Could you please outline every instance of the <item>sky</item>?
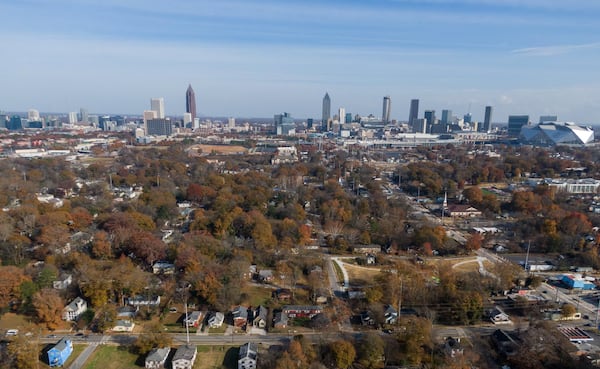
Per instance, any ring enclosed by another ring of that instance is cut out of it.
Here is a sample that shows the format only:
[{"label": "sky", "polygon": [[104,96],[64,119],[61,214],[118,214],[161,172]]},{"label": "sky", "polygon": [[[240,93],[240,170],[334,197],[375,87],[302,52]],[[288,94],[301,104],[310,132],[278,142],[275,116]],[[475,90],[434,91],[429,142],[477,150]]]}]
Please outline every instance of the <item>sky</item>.
[{"label": "sky", "polygon": [[268,117],[286,111],[296,118],[320,118],[322,98],[328,91],[334,112],[340,107],[354,114],[382,116],[383,96],[391,96],[391,118],[407,121],[410,98],[420,98],[420,117],[425,109],[434,109],[440,117],[442,109],[451,109],[456,116],[471,112],[475,120],[482,121],[486,104],[494,106],[493,122],[506,122],[509,114],[529,114],[534,123],[540,115],[558,115],[560,120],[589,124],[600,124],[600,1],[594,0],[167,0],[0,0],[0,72],[0,111],[24,111],[33,108],[43,112],[68,112],[86,108],[91,113],[116,113],[138,115],[150,108],[150,98],[164,96],[167,115],[182,115],[185,110],[185,92],[189,83],[195,90],[199,116]]}]

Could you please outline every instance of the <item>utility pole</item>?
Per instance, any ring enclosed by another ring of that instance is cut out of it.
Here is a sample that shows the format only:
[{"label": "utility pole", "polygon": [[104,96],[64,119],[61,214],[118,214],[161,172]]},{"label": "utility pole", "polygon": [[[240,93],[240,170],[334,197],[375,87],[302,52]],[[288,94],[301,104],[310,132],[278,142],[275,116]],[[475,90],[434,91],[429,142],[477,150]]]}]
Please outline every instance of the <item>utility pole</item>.
[{"label": "utility pole", "polygon": [[529,276],[528,266],[529,256],[531,241],[529,241],[528,244],[526,256],[525,263],[525,270]]},{"label": "utility pole", "polygon": [[599,322],[598,320],[600,311],[599,312],[600,308],[600,297],[599,297],[597,309],[596,314],[595,327],[597,330]]}]

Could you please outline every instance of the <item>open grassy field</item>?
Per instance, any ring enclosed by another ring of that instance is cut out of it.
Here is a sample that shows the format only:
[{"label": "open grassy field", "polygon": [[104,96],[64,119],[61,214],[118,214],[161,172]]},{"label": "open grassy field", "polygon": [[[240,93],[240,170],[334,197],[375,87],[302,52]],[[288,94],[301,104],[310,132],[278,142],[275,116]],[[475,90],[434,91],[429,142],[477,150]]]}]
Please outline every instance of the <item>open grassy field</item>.
[{"label": "open grassy field", "polygon": [[94,352],[82,369],[104,369],[108,368],[115,369],[138,369],[144,366],[143,358],[129,352],[126,347],[113,346],[107,345],[100,345]]},{"label": "open grassy field", "polygon": [[359,266],[354,264],[344,263],[343,265],[348,274],[349,280],[350,285],[357,286],[370,283],[373,281],[374,277],[380,274],[380,267],[371,267]]},{"label": "open grassy field", "polygon": [[199,153],[207,154],[216,153],[214,154],[229,155],[239,153],[245,153],[249,150],[246,148],[241,146],[225,145],[207,145],[201,144],[203,145],[197,145],[193,147],[191,151],[195,151]]},{"label": "open grassy field", "polygon": [[[83,369],[138,369],[144,367],[144,358],[133,354],[123,347],[105,345],[98,348],[84,366]],[[237,357],[239,349],[237,346],[198,346],[198,354],[193,369],[237,369]],[[170,355],[170,358],[173,354],[173,349]]]},{"label": "open grassy field", "polygon": [[249,306],[256,306],[263,305],[272,298],[272,293],[274,289],[267,285],[256,285],[248,284],[243,288],[241,292],[244,297],[244,301],[242,301],[242,305]]}]

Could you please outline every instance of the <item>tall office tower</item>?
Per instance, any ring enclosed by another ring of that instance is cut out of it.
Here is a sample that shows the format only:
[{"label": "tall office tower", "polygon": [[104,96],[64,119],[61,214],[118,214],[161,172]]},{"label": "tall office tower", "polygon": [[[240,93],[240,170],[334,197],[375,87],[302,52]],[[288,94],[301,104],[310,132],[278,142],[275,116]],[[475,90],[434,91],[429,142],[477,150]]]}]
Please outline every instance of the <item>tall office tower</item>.
[{"label": "tall office tower", "polygon": [[157,112],[153,110],[147,110],[143,112],[143,117],[144,129],[146,133],[147,135],[148,133],[148,127],[147,122],[152,119],[156,119],[157,117]]},{"label": "tall office tower", "polygon": [[558,116],[554,115],[556,116],[540,116],[539,123],[541,124],[547,122],[557,122],[558,120]]},{"label": "tall office tower", "polygon": [[385,96],[383,99],[383,107],[382,118],[382,122],[386,124],[390,122],[391,105],[391,101],[390,96]]},{"label": "tall office tower", "polygon": [[146,135],[163,136],[171,136],[173,127],[171,120],[162,118],[156,118],[154,119],[149,119],[147,122],[147,126]]},{"label": "tall office tower", "polygon": [[232,129],[235,128],[235,118],[231,117],[228,120],[228,128]]},{"label": "tall office tower", "polygon": [[151,101],[151,110],[155,111],[157,114],[157,118],[162,119],[166,118],[165,117],[164,106],[164,98],[160,97],[161,98],[152,98]]},{"label": "tall office tower", "polygon": [[73,124],[77,123],[77,113],[75,112],[69,112],[68,116],[68,120],[69,124]]},{"label": "tall office tower", "polygon": [[[428,128],[429,127],[430,127],[435,124],[436,124],[436,119],[435,110],[426,110],[424,113],[424,117],[427,121]],[[429,128],[428,131],[430,132]]]},{"label": "tall office tower", "polygon": [[352,123],[352,113],[346,113],[345,116],[344,122],[347,123]]},{"label": "tall office tower", "polygon": [[196,102],[195,93],[190,83],[189,85],[186,92],[186,112],[191,114],[192,118],[192,122],[196,117]]},{"label": "tall office tower", "polygon": [[441,124],[448,125],[452,123],[452,110],[448,110],[444,109],[446,110],[442,110],[442,113]]},{"label": "tall office tower", "polygon": [[34,109],[30,109],[28,112],[28,121],[39,121],[40,119],[39,111],[38,111]]},{"label": "tall office tower", "polygon": [[508,132],[507,132],[509,137],[518,137],[521,131],[521,128],[529,124],[529,115],[510,115],[508,121]]},{"label": "tall office tower", "polygon": [[[191,123],[193,122],[191,113],[187,113],[187,112],[183,114],[183,121],[184,127],[188,128],[191,128]],[[188,126],[189,124],[189,127]]]},{"label": "tall office tower", "polygon": [[19,130],[23,129],[21,117],[17,115],[13,115],[10,119],[7,125],[8,130]]},{"label": "tall office tower", "polygon": [[331,101],[329,96],[327,92],[323,98],[322,105],[322,126],[327,132],[329,129],[328,124],[331,117]]},{"label": "tall office tower", "polygon": [[340,124],[344,124],[345,116],[345,108],[341,107],[340,107],[338,111],[338,123]]},{"label": "tall office tower", "polygon": [[88,120],[89,118],[87,109],[81,108],[80,107],[79,121],[84,123],[88,123]]},{"label": "tall office tower", "polygon": [[471,123],[472,121],[472,115],[469,113],[468,113],[464,115],[463,119],[464,123]]},{"label": "tall office tower", "polygon": [[419,100],[417,99],[412,99],[410,104],[410,108],[408,122],[409,125],[412,125],[414,120],[418,118],[419,104]]},{"label": "tall office tower", "polygon": [[293,118],[290,113],[285,112],[281,114],[274,115],[274,123],[277,136],[278,135],[295,135],[295,123]]},{"label": "tall office tower", "polygon": [[492,109],[492,106],[487,106],[486,105],[485,110],[484,122],[481,128],[481,131],[488,132],[492,131],[491,130]]},{"label": "tall office tower", "polygon": [[412,128],[414,133],[427,133],[427,119],[423,119],[415,118],[413,121]]}]

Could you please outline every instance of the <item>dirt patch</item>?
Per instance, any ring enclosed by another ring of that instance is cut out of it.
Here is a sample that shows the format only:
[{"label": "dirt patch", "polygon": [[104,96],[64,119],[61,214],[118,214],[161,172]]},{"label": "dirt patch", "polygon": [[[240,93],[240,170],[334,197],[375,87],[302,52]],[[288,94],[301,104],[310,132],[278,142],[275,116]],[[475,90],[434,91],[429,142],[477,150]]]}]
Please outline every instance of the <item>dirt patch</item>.
[{"label": "dirt patch", "polygon": [[381,273],[380,267],[367,267],[350,264],[343,262],[343,260],[340,260],[348,274],[350,286],[361,286],[367,284],[372,284],[372,282],[377,275]]},{"label": "dirt patch", "polygon": [[190,154],[203,155],[216,154],[221,155],[244,154],[248,153],[248,149],[242,146],[218,145],[197,145],[189,150]]}]

